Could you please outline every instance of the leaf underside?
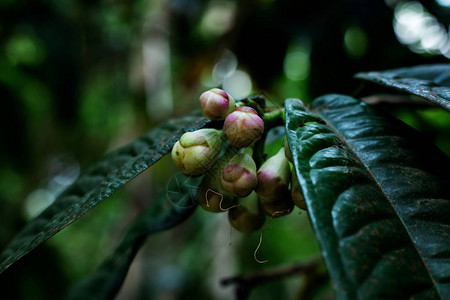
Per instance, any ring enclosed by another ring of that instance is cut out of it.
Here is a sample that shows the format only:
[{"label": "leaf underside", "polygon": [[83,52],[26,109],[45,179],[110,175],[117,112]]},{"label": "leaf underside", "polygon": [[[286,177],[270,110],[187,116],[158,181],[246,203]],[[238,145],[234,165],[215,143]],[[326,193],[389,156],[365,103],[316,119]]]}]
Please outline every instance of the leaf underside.
[{"label": "leaf underside", "polygon": [[160,159],[164,155],[169,152],[172,147],[184,132],[196,130],[204,126],[208,121],[201,117],[201,113],[197,112],[181,118],[169,121],[151,130],[129,144],[111,153],[97,163],[85,173],[79,177],[77,181],[59,196],[52,205],[25,226],[23,230],[17,234],[0,256],[0,273],[26,254],[86,213],[120,188]]},{"label": "leaf underside", "polygon": [[155,200],[151,206],[138,216],[134,223],[127,232],[124,238],[112,254],[93,275],[77,284],[71,288],[66,299],[69,300],[100,300],[113,299],[119,290],[125,278],[129,268],[136,254],[145,241],[148,235],[172,228],[186,220],[194,211],[197,205],[196,194],[196,189],[202,177],[193,179],[186,177],[180,173],[173,178],[164,192]]},{"label": "leaf underside", "polygon": [[433,65],[423,65],[412,67],[389,70],[384,71],[362,72],[355,75],[356,78],[366,80],[413,94],[426,99],[450,111],[450,64],[435,64]]},{"label": "leaf underside", "polygon": [[286,104],[286,131],[296,170],[307,204],[310,217],[318,239],[339,299],[403,299],[411,297],[418,299],[449,299],[450,273],[450,221],[448,217],[450,197],[447,187],[450,183],[446,170],[449,165],[448,158],[402,123],[376,113],[373,109],[358,100],[343,95],[327,95],[313,101],[311,112],[298,99],[287,99]]}]

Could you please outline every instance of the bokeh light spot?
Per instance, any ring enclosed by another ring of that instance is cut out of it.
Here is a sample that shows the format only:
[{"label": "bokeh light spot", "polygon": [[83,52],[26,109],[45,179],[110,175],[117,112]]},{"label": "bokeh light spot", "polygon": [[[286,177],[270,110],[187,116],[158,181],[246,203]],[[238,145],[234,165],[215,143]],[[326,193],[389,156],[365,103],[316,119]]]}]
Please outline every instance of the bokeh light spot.
[{"label": "bokeh light spot", "polygon": [[32,36],[23,34],[19,34],[11,37],[6,43],[5,48],[6,55],[11,62],[15,64],[22,64],[31,66],[35,66],[40,64],[44,59],[46,54],[45,49],[42,43],[36,38]]},{"label": "bokeh light spot", "polygon": [[365,31],[360,27],[354,26],[349,28],[345,31],[344,38],[344,46],[347,53],[352,57],[361,57],[366,54],[368,49],[369,39]]},{"label": "bokeh light spot", "polygon": [[212,75],[213,79],[217,85],[221,84],[224,79],[225,78],[233,74],[237,68],[238,64],[237,58],[233,52],[227,49],[219,60],[214,66],[212,71]]},{"label": "bokeh light spot", "polygon": [[230,30],[233,25],[236,12],[236,6],[233,2],[223,1],[211,1],[206,9],[202,19],[200,23],[200,33],[206,36],[219,36],[225,33]]},{"label": "bokeh light spot", "polygon": [[250,76],[245,72],[237,69],[234,73],[227,77],[223,81],[223,89],[228,93],[235,99],[240,99],[246,97],[251,93],[252,89],[252,84]]},{"label": "bokeh light spot", "polygon": [[446,8],[450,8],[450,0],[436,0],[436,3],[441,6]]},{"label": "bokeh light spot", "polygon": [[412,2],[401,3],[396,6],[394,14],[394,30],[397,37],[400,42],[408,46],[413,52],[420,53],[424,53],[437,55],[441,54],[447,57],[450,57],[450,44],[449,35],[445,27],[438,21],[436,17],[426,11],[422,4],[416,1],[410,1]]},{"label": "bokeh light spot", "polygon": [[55,195],[49,191],[45,189],[37,189],[28,195],[25,202],[25,214],[28,219],[32,219],[39,214],[46,208],[54,202]]},{"label": "bokeh light spot", "polygon": [[308,77],[310,70],[309,54],[305,51],[297,50],[291,52],[286,55],[284,62],[284,72],[287,78],[294,81],[304,80]]}]

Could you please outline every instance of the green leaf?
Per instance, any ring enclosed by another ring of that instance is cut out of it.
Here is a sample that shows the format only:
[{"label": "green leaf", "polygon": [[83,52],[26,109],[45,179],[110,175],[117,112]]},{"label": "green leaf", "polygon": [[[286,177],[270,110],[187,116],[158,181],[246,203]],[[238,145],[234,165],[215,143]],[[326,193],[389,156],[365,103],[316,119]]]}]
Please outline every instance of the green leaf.
[{"label": "green leaf", "polygon": [[196,193],[197,187],[201,180],[201,177],[195,178],[189,178],[180,173],[172,178],[163,194],[147,209],[141,213],[127,232],[123,240],[112,254],[93,275],[77,284],[69,290],[67,300],[91,300],[113,299],[119,290],[125,278],[129,268],[137,252],[144,243],[148,235],[172,228],[178,225],[188,218],[193,212],[197,206]]},{"label": "green leaf", "polygon": [[59,196],[51,206],[29,223],[19,232],[0,256],[0,273],[23,256],[83,215],[89,210],[97,205],[136,176],[143,172],[168,152],[184,132],[198,129],[204,126],[208,121],[197,112],[181,118],[169,121],[151,130],[131,143],[111,153],[101,160],[80,177],[77,181]]},{"label": "green leaf", "polygon": [[449,159],[410,128],[394,119],[379,113],[361,101],[343,95],[327,95],[313,101],[311,111],[298,100],[289,98],[286,102],[286,133],[293,157],[296,172],[305,197],[311,219],[339,299],[403,299],[413,297],[417,299],[450,299],[450,221],[448,217],[450,209],[449,180],[448,170]]},{"label": "green leaf", "polygon": [[370,81],[413,94],[424,98],[450,111],[450,64],[435,64],[433,65],[422,65],[413,67],[396,69],[376,72],[364,72],[356,74],[355,77],[361,79]]}]

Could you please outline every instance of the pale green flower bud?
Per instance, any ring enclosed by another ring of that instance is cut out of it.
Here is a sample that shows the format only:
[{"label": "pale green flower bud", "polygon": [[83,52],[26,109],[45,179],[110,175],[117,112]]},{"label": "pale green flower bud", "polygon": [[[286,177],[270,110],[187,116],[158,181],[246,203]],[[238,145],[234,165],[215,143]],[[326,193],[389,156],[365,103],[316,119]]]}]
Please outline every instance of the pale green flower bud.
[{"label": "pale green flower bud", "polygon": [[222,143],[220,131],[215,129],[201,129],[196,131],[183,134],[179,141],[174,146],[172,150],[172,158],[175,164],[180,171],[187,175],[196,176],[203,174],[213,165],[220,151]]},{"label": "pale green flower bud", "polygon": [[260,168],[257,173],[258,183],[255,190],[262,202],[272,202],[284,198],[289,192],[288,188],[290,179],[290,168],[288,160],[286,159],[283,146],[277,154],[269,158]]},{"label": "pale green flower bud", "polygon": [[252,157],[252,149],[246,147],[242,152],[237,154],[230,160],[228,164],[223,170],[221,176],[221,183],[224,190],[233,195],[237,197],[243,197],[248,196],[257,185],[256,165]]},{"label": "pale green flower bud", "polygon": [[230,224],[236,229],[241,232],[249,234],[258,229],[261,228],[265,221],[265,217],[261,209],[260,203],[258,198],[255,192],[252,192],[251,194],[244,198],[238,200],[239,206],[232,208],[229,212],[228,216]]},{"label": "pale green flower bud", "polygon": [[236,106],[234,99],[228,94],[224,91],[220,89],[215,88],[202,93],[199,99],[202,112],[204,117],[210,120],[223,120],[229,114],[235,110]]},{"label": "pale green flower bud", "polygon": [[223,129],[228,138],[230,144],[236,147],[241,148],[248,147],[253,143],[260,139],[264,131],[264,124],[263,120],[259,117],[256,111],[252,108],[246,106],[242,106],[237,108],[237,109],[226,117],[224,124]]}]

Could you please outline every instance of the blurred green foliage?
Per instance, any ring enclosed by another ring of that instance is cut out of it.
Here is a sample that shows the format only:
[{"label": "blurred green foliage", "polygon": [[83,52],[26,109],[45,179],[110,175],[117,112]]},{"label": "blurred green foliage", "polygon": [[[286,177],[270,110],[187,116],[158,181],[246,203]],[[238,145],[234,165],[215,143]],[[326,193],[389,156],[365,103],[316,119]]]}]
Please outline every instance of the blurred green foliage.
[{"label": "blurred green foliage", "polygon": [[[11,238],[36,211],[30,213],[29,206],[40,207],[48,203],[82,170],[109,150],[124,144],[165,119],[193,110],[200,92],[208,88],[222,86],[234,95],[243,96],[253,92],[264,94],[273,105],[281,104],[286,97],[297,97],[307,102],[320,95],[331,92],[366,96],[379,91],[379,87],[361,85],[351,77],[358,71],[379,70],[425,63],[448,62],[444,55],[415,54],[397,40],[393,28],[394,9],[398,1],[318,1],[258,0],[238,1],[174,0],[102,1],[63,0],[2,0],[0,4],[0,98],[2,104],[0,130],[4,143],[0,150],[0,247],[4,247]],[[117,194],[0,276],[0,285],[9,299],[59,299],[68,286],[91,272],[111,250],[123,230],[136,214],[144,208],[176,171],[169,159],[164,159]],[[220,297],[219,286],[208,279],[208,274],[219,281],[218,264],[231,264],[228,276],[265,267],[255,263],[252,255],[259,238],[257,233],[248,238],[232,232],[233,246],[228,246],[226,214],[212,215],[199,211],[181,228],[157,236],[157,247],[143,249],[134,264],[124,288],[118,299],[146,299],[150,297],[201,298]],[[271,266],[302,260],[318,255],[318,248],[305,214],[296,210],[289,217],[273,220],[274,229],[265,232],[259,256],[269,259]],[[386,104],[385,108],[435,141],[440,148],[450,155],[449,114],[436,108],[396,107]],[[299,278],[278,282],[256,289],[252,295],[254,299],[294,298]],[[448,28],[450,10],[434,1],[422,1],[423,6]],[[156,274],[169,274],[174,282],[167,287]],[[37,190],[44,191],[46,196],[29,198]]]}]

